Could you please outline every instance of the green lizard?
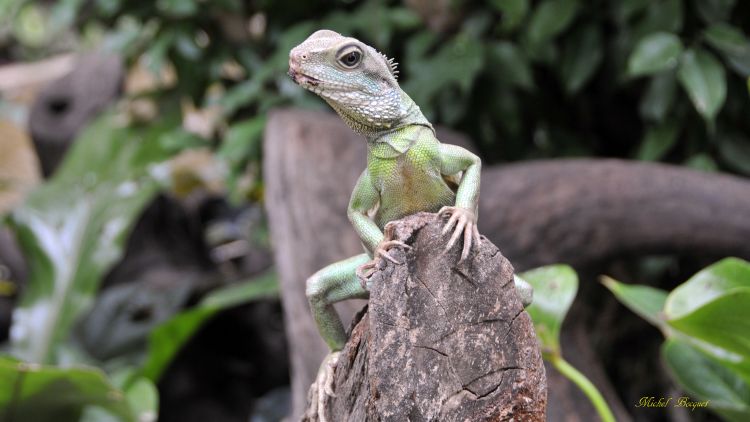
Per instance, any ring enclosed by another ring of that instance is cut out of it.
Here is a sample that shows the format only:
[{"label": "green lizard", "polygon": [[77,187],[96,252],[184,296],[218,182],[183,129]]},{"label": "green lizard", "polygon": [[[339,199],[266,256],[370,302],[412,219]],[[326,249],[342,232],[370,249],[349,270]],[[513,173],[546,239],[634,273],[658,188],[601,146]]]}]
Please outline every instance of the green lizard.
[{"label": "green lizard", "polygon": [[[340,300],[369,297],[367,280],[380,258],[398,263],[388,251],[395,247],[409,248],[406,244],[392,239],[388,223],[420,211],[435,212],[448,218],[442,234],[451,233],[446,249],[451,249],[462,238],[463,245],[460,261],[466,260],[473,245],[481,243],[477,222],[481,161],[476,155],[460,147],[439,142],[431,125],[414,102],[398,85],[396,67],[392,60],[360,41],[329,30],[318,30],[290,52],[289,74],[297,84],[323,98],[354,131],[365,136],[368,148],[367,165],[356,184],[348,208],[348,216],[367,252],[328,266],[308,278],[306,291],[314,318],[321,335],[332,351],[326,359],[312,391],[313,407],[318,406],[319,417],[323,420],[326,395],[332,395],[332,370],[347,339],[343,325],[332,305]],[[517,278],[516,287],[525,305],[531,302],[531,286]]]}]

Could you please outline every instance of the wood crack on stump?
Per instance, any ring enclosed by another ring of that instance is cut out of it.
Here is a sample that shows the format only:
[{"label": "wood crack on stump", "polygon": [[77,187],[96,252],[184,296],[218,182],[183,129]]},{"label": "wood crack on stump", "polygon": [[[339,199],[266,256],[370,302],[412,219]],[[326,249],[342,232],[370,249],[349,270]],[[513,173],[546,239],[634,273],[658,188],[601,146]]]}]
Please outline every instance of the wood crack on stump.
[{"label": "wood crack on stump", "polygon": [[394,251],[394,256],[405,264],[397,265],[388,263],[373,275],[369,305],[356,321],[349,341],[343,350],[336,370],[334,388],[336,396],[331,398],[326,413],[332,421],[544,421],[546,413],[546,382],[543,364],[531,321],[514,290],[513,267],[486,238],[465,263],[459,265],[460,245],[447,252],[443,252],[448,236],[441,236],[442,222],[435,214],[421,213],[397,222],[396,238],[414,246],[410,251]]}]

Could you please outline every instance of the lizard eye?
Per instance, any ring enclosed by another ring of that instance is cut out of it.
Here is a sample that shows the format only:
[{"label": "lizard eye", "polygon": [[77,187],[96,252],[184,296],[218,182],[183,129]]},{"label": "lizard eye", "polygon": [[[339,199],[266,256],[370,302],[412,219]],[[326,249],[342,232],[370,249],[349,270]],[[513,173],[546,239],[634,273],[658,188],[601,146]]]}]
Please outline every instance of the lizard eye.
[{"label": "lizard eye", "polygon": [[354,68],[361,61],[362,55],[358,50],[352,50],[340,56],[339,61],[344,67],[350,68]]}]

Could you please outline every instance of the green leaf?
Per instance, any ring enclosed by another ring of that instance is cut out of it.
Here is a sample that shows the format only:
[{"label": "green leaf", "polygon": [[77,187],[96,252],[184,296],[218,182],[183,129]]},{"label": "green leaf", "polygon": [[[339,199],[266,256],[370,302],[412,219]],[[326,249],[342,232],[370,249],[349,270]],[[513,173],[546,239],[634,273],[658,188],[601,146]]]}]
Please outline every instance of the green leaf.
[{"label": "green leaf", "polygon": [[728,20],[731,12],[735,4],[736,0],[698,0],[693,2],[697,10],[698,14],[705,22],[710,23],[721,21]]},{"label": "green leaf", "polygon": [[678,78],[686,91],[697,111],[708,121],[712,121],[723,105],[726,98],[726,82],[724,68],[711,53],[699,48],[687,50],[682,57],[678,72]]},{"label": "green leaf", "polygon": [[158,390],[152,381],[144,377],[138,376],[124,391],[125,397],[133,413],[135,414],[138,421],[157,421],[159,399]]},{"label": "green leaf", "polygon": [[60,0],[53,5],[51,12],[51,17],[48,23],[55,33],[58,33],[71,27],[75,22],[76,16],[78,16],[81,7],[84,2],[81,0]]},{"label": "green leaf", "polygon": [[105,17],[111,17],[117,13],[120,9],[122,5],[122,0],[95,0],[95,4],[98,12]]},{"label": "green leaf", "polygon": [[684,166],[697,170],[709,172],[713,172],[718,171],[718,166],[713,158],[707,154],[699,153],[692,156],[684,162]]},{"label": "green leaf", "polygon": [[492,67],[496,71],[499,78],[504,81],[520,87],[527,90],[532,90],[534,86],[533,76],[530,64],[527,59],[522,50],[516,47],[513,43],[505,41],[500,41],[492,45],[488,50],[488,60]]},{"label": "green leaf", "polygon": [[570,94],[575,94],[582,88],[595,73],[602,62],[603,56],[602,37],[601,32],[598,26],[592,24],[576,30],[571,34],[570,38],[565,41],[563,49],[563,56],[560,71],[565,90]]},{"label": "green leaf", "polygon": [[546,0],[535,8],[530,21],[527,27],[527,37],[531,45],[538,45],[544,43],[553,38],[568,28],[573,21],[581,4],[576,0]]},{"label": "green leaf", "polygon": [[122,392],[113,387],[102,372],[96,368],[80,367],[62,368],[25,363],[6,357],[0,357],[0,408],[5,421],[52,421],[79,420],[86,406],[95,406],[104,410],[110,415],[122,421],[137,421],[134,416]]},{"label": "green leaf", "polygon": [[747,318],[747,312],[750,307],[750,263],[736,258],[728,258],[706,268],[675,289],[669,296],[665,308],[666,321],[681,332],[715,346],[750,359],[750,318]]},{"label": "green leaf", "polygon": [[665,72],[654,75],[651,79],[645,94],[642,98],[639,108],[640,115],[644,118],[657,122],[661,122],[665,117],[672,106],[677,85],[675,76],[673,72]]},{"label": "green leaf", "polygon": [[746,76],[750,75],[750,42],[741,30],[726,23],[721,22],[712,25],[704,31],[704,36],[708,44],[721,52],[725,59],[729,64],[732,69],[742,76]]},{"label": "green leaf", "polygon": [[673,339],[668,339],[662,347],[661,353],[664,360],[676,380],[688,393],[702,401],[709,400],[708,408],[722,416],[725,420],[735,422],[742,422],[750,420],[750,386],[742,379],[732,372],[714,362],[697,350],[686,343]]},{"label": "green leaf", "polygon": [[142,375],[156,383],[166,368],[185,343],[209,320],[219,311],[260,299],[278,297],[279,289],[276,274],[271,272],[261,276],[244,282],[231,285],[214,291],[203,299],[198,306],[175,316],[152,331],[149,339],[148,354],[142,369]]},{"label": "green leaf", "polygon": [[730,291],[739,288],[750,288],[750,263],[739,258],[727,258],[713,264],[698,272],[687,281],[673,290],[670,294],[665,307],[665,312],[668,318],[675,319],[683,317]]},{"label": "green leaf", "polygon": [[458,87],[460,95],[466,95],[472,86],[475,79],[484,64],[484,46],[480,40],[464,33],[460,33],[443,45],[432,55],[427,54],[436,37],[430,35],[415,37],[407,44],[407,55],[411,59],[406,64],[406,69],[410,75],[430,75],[429,78],[417,77],[411,78],[402,85],[405,91],[419,104],[427,109],[432,100],[452,86]]},{"label": "green leaf", "polygon": [[636,155],[639,160],[653,161],[658,160],[664,156],[674,145],[677,139],[677,135],[680,131],[675,121],[669,121],[658,126],[649,128],[646,133],[644,138],[640,145]]},{"label": "green leaf", "polygon": [[253,301],[266,298],[277,298],[279,293],[279,288],[277,276],[275,272],[270,272],[244,282],[234,284],[215,290],[201,300],[199,307],[221,310],[229,308]]},{"label": "green leaf", "polygon": [[532,319],[544,353],[554,355],[560,355],[559,333],[566,314],[575,297],[578,286],[578,278],[574,270],[566,265],[553,265],[534,269],[518,275],[529,282],[534,290],[534,297],[533,302],[527,309]]},{"label": "green leaf", "polygon": [[169,51],[175,41],[177,34],[175,31],[167,29],[161,32],[151,41],[150,45],[144,54],[145,61],[149,70],[156,75],[160,75],[163,68],[167,61]]},{"label": "green leaf", "polygon": [[732,134],[721,137],[719,144],[719,155],[722,161],[731,169],[746,175],[750,175],[750,140],[742,135],[738,134]]},{"label": "green leaf", "polygon": [[748,41],[742,31],[724,22],[720,22],[712,25],[704,30],[704,35],[707,42],[713,47],[730,54],[743,54],[747,52],[748,48]]},{"label": "green leaf", "polygon": [[234,166],[248,159],[249,157],[259,159],[259,145],[262,133],[265,126],[266,120],[265,116],[258,116],[233,124],[229,129],[221,146],[218,151],[218,156]]},{"label": "green leaf", "polygon": [[645,37],[638,42],[628,61],[628,75],[635,77],[660,72],[677,66],[679,57],[683,50],[683,45],[679,38],[674,34],[663,32],[658,32]]},{"label": "green leaf", "polygon": [[[131,410],[139,422],[151,422],[156,421],[158,414],[158,408],[159,400],[158,391],[152,381],[140,375],[137,369],[131,366],[126,366],[110,372],[110,378],[113,385],[118,389],[123,392]],[[99,415],[94,415],[90,422],[100,422],[101,418],[95,417]]]},{"label": "green leaf", "polygon": [[620,24],[625,24],[634,16],[635,16],[644,10],[651,2],[650,0],[623,0],[615,2],[611,5],[614,18]]},{"label": "green leaf", "polygon": [[12,344],[13,352],[25,360],[43,363],[56,362],[58,345],[66,339],[77,318],[89,308],[103,276],[122,255],[124,243],[131,227],[143,208],[157,194],[157,184],[149,172],[150,166],[169,158],[156,139],[165,129],[156,126],[146,131],[119,129],[113,118],[108,115],[95,121],[77,140],[53,179],[32,193],[24,206],[14,212],[10,221],[29,264],[30,271],[28,284],[14,313]]},{"label": "green leaf", "polygon": [[725,292],[718,297],[687,314],[677,318],[671,316],[667,321],[671,326],[690,336],[694,337],[745,357],[750,357],[750,318],[748,318],[748,310],[750,310],[750,278],[746,278],[748,287],[731,289]]},{"label": "green leaf", "polygon": [[501,19],[501,28],[503,31],[510,32],[518,28],[528,13],[529,7],[529,0],[491,0],[491,4],[502,14]]},{"label": "green leaf", "polygon": [[632,285],[621,283],[609,277],[603,276],[601,280],[604,285],[611,291],[620,302],[632,311],[658,328],[662,328],[664,324],[662,313],[667,297],[667,292],[647,286],[637,285]]},{"label": "green leaf", "polygon": [[172,17],[188,17],[194,15],[198,10],[198,6],[197,1],[193,0],[156,0],[156,7],[165,14]]},{"label": "green leaf", "polygon": [[678,33],[682,31],[684,17],[683,0],[663,0],[659,1],[650,1],[644,17],[637,22],[633,29],[636,41],[655,32],[659,32]]},{"label": "green leaf", "polygon": [[194,36],[186,31],[180,31],[176,34],[175,45],[176,51],[184,58],[192,61],[196,61],[200,59],[204,51],[197,45]]}]

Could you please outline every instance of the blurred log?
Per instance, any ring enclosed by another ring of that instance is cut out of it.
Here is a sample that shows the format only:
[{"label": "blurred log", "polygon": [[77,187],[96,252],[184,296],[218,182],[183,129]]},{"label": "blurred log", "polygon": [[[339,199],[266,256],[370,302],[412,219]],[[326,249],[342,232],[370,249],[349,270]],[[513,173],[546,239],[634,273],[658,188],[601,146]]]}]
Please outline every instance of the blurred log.
[{"label": "blurred log", "polygon": [[30,131],[39,155],[44,176],[49,177],[62,159],[66,150],[77,134],[91,119],[119,96],[124,78],[124,66],[120,56],[101,54],[90,54],[79,57],[70,73],[52,82],[40,90],[31,110],[29,124]]},{"label": "blurred log", "polygon": [[[545,421],[547,389],[543,363],[531,320],[523,308],[514,288],[512,266],[494,245],[485,240],[465,263],[459,264],[460,248],[455,247],[447,253],[443,253],[447,237],[441,234],[443,222],[435,214],[421,213],[397,221],[396,238],[412,246],[409,252],[398,251],[393,253],[402,264],[396,265],[384,261],[372,278],[372,290],[367,311],[355,327],[336,368],[333,397],[326,412],[332,421],[365,420],[483,421],[508,420]],[[318,420],[314,412],[308,420]]]},{"label": "blurred log", "polygon": [[[750,257],[750,220],[742,217],[750,214],[750,182],[737,177],[699,172],[668,165],[592,159],[529,162],[484,168],[480,206],[480,230],[521,270],[555,262],[566,262],[580,268],[614,256],[654,253],[688,253]],[[286,329],[290,342],[292,370],[293,419],[304,410],[306,392],[326,351],[313,323],[304,293],[304,284],[307,277],[325,265],[361,252],[361,246],[345,215],[350,193],[358,176],[365,167],[366,149],[364,140],[345,126],[335,114],[290,109],[273,112],[270,116],[264,140],[264,161],[268,218],[282,290]],[[470,144],[464,137],[438,129],[438,138],[449,143]],[[600,362],[590,362],[591,370],[581,368],[586,375],[602,373]],[[345,303],[345,320],[361,305]],[[566,381],[555,372],[549,374],[551,384]],[[595,385],[607,385],[608,380],[593,378]],[[612,404],[618,398],[607,393],[604,398]],[[571,395],[581,395],[577,389],[571,388]]]},{"label": "blurred log", "polygon": [[652,164],[620,160],[582,159],[528,162],[488,168],[483,175],[480,208],[480,228],[495,243],[502,246],[505,253],[520,270],[561,261],[579,267],[619,256],[671,253],[708,254],[714,256],[732,255],[750,258],[750,193],[750,181],[729,175],[701,172],[663,164]]}]

